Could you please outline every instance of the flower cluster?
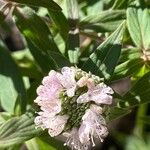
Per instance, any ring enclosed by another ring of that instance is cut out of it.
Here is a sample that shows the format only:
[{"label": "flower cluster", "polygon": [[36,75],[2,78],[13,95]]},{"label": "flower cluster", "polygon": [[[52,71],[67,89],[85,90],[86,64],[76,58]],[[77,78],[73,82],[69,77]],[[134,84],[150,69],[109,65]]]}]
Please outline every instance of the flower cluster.
[{"label": "flower cluster", "polygon": [[39,105],[41,110],[38,115],[35,119],[35,123],[37,127],[41,127],[43,129],[48,129],[48,132],[52,138],[53,137],[62,134],[68,137],[67,138],[65,145],[69,146],[73,149],[80,150],[87,150],[90,145],[95,146],[94,138],[99,138],[102,143],[103,139],[107,136],[108,132],[106,122],[103,116],[103,106],[112,104],[112,98],[113,90],[102,82],[100,78],[90,73],[85,72],[80,69],[73,67],[62,67],[61,72],[57,72],[53,70],[50,72],[48,76],[44,77],[42,84],[38,87],[37,92],[38,97],[36,98],[35,102]]}]

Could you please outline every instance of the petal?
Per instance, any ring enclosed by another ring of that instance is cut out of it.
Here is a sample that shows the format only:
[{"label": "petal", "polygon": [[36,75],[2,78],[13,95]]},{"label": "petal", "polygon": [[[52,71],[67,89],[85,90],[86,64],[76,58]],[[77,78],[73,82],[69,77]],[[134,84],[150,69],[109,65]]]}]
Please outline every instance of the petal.
[{"label": "petal", "polygon": [[37,92],[39,99],[44,100],[42,99],[49,100],[54,99],[58,97],[59,96],[59,92],[61,89],[61,85],[55,84],[56,83],[52,83],[47,86],[40,85],[37,89]]},{"label": "petal", "polygon": [[[105,138],[108,134],[108,130],[106,126],[100,126],[96,127],[96,128],[95,132],[96,130],[96,135],[97,137],[101,137],[101,139]],[[103,141],[103,140],[102,139],[102,141]]]},{"label": "petal", "polygon": [[74,149],[79,150],[88,150],[88,148],[90,144],[90,142],[86,143],[81,143],[79,138],[79,134],[77,133],[79,133],[77,128],[73,128],[69,134],[69,136],[66,141],[65,145],[69,146],[72,150]]},{"label": "petal", "polygon": [[62,132],[64,128],[66,123],[67,123],[68,118],[69,117],[64,115],[64,116],[57,115],[59,116],[55,116],[54,118],[50,118],[48,122],[47,121],[47,126],[46,126],[48,129],[48,133],[51,134],[49,135],[53,137],[58,135]]},{"label": "petal", "polygon": [[77,99],[77,103],[85,103],[90,101],[90,98],[88,93],[87,93],[80,95]]},{"label": "petal", "polygon": [[92,104],[91,103],[90,108],[91,111],[96,113],[97,114],[102,114],[103,110],[101,109],[103,108],[94,104]]},{"label": "petal", "polygon": [[94,87],[95,85],[94,80],[92,78],[84,77],[84,76],[81,78],[80,79],[77,83],[78,86],[81,87],[86,86],[87,84],[88,89],[90,89]]},{"label": "petal", "polygon": [[70,88],[76,85],[75,76],[75,72],[71,69],[68,67],[64,67],[63,69],[62,67],[62,72],[63,80],[61,80],[62,83],[65,88]]},{"label": "petal", "polygon": [[43,130],[47,128],[46,127],[43,123],[45,118],[44,118],[41,116],[37,116],[36,118],[35,116],[34,122],[37,128],[38,127],[39,127],[43,129]]},{"label": "petal", "polygon": [[73,97],[75,94],[76,87],[72,87],[72,88],[67,89],[67,93],[68,97]]},{"label": "petal", "polygon": [[89,129],[88,125],[86,125],[83,123],[82,123],[79,129],[79,138],[81,143],[88,143],[90,140],[90,127]]},{"label": "petal", "polygon": [[91,97],[91,101],[93,101],[98,104],[108,104],[108,105],[112,104],[112,96],[111,95],[103,94],[104,93],[96,95],[93,94]]},{"label": "petal", "polygon": [[97,89],[101,89],[103,93],[111,94],[115,93],[114,92],[111,87],[110,87],[103,83],[101,83],[96,86]]},{"label": "petal", "polygon": [[46,111],[50,113],[57,114],[61,111],[61,102],[57,100],[58,101],[52,100],[54,101],[41,101],[39,104],[40,107],[41,105],[41,110]]},{"label": "petal", "polygon": [[[96,108],[96,105],[94,105],[89,108],[91,109],[88,109],[82,118],[82,122],[80,128],[81,128],[80,131],[81,132],[80,137],[81,142],[87,141],[89,136],[90,140],[91,139],[93,146],[95,146],[94,139],[94,137],[99,138],[102,143],[105,136],[106,137],[108,135],[108,131],[106,126],[106,122],[103,116],[99,114],[99,112],[101,108],[99,110],[98,105]],[[95,108],[97,109],[94,109]]]},{"label": "petal", "polygon": [[77,83],[78,86],[81,87],[85,86],[87,83],[88,77],[82,77],[82,79],[81,77]]},{"label": "petal", "polygon": [[74,70],[68,67],[63,67],[61,71],[63,73],[61,74],[57,74],[57,76],[60,82],[64,88],[67,92],[67,95],[70,97],[74,96],[75,91],[76,87],[75,74],[75,72],[73,71]]}]

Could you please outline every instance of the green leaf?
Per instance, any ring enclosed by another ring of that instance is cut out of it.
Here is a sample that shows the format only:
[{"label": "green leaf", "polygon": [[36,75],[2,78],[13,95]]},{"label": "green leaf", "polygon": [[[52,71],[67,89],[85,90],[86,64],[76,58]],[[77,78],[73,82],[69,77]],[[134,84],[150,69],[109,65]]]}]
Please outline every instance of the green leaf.
[{"label": "green leaf", "polygon": [[[24,36],[28,38],[32,41],[43,51],[54,51],[59,52],[59,51],[52,37],[52,35],[46,23],[38,16],[31,9],[26,7],[27,8],[21,9],[17,8],[14,10],[14,14],[16,18],[16,23],[21,32]],[[36,21],[36,26],[35,24]]]},{"label": "green leaf", "polygon": [[88,73],[89,71],[92,72],[94,74],[107,79],[111,76],[113,72],[115,67],[116,67],[120,54],[121,50],[121,42],[123,37],[125,22],[123,22],[114,33],[111,34],[96,50],[91,54],[89,58],[85,63],[83,66],[83,70],[87,71]]},{"label": "green leaf", "polygon": [[130,5],[129,4],[133,1],[135,0],[115,0],[114,5],[113,3],[112,9],[119,9],[128,8],[126,7]]},{"label": "green leaf", "polygon": [[26,108],[26,93],[22,78],[18,69],[14,61],[9,53],[7,49],[1,41],[0,44],[0,86],[0,101],[2,108],[9,112],[13,114],[16,102],[18,95],[20,96],[21,100],[21,108],[22,112],[24,112]]},{"label": "green leaf", "polygon": [[27,150],[43,150],[41,149],[48,150],[58,150],[56,148],[51,146],[51,145],[46,143],[46,142],[43,141],[38,138],[33,138],[35,139],[32,139],[28,141],[25,143],[27,148],[29,149]]},{"label": "green leaf", "polygon": [[140,49],[134,48],[124,48],[126,49],[122,49],[121,56],[120,57],[120,61],[121,63],[127,61],[127,60],[136,59],[140,59],[142,55],[142,53]]},{"label": "green leaf", "polygon": [[56,12],[49,10],[50,18],[51,16],[52,20],[58,29],[60,33],[64,40],[66,40],[68,38],[69,26],[68,21],[65,16],[61,11],[57,12]]},{"label": "green leaf", "polygon": [[[52,56],[48,55],[51,54],[47,52],[52,51],[54,51],[58,53],[60,53],[53,39],[50,31],[48,27],[45,22],[30,9],[24,9],[24,11],[28,11],[28,13],[24,12],[24,14],[18,9],[16,9],[14,13],[17,19],[16,18],[16,22],[20,30],[26,38],[27,43],[29,47],[29,49],[36,61],[44,72],[46,73],[49,72],[50,69],[56,69],[57,67],[57,65],[53,59]],[[35,21],[37,23],[36,26],[34,25]]]},{"label": "green leaf", "polygon": [[126,62],[122,63],[121,64],[117,66],[111,79],[112,80],[117,80],[121,78],[123,78],[129,76],[135,76],[135,74],[139,72],[144,64],[143,65],[143,60],[138,58],[136,59],[127,60]]},{"label": "green leaf", "polygon": [[107,32],[114,31],[122,22],[124,18],[125,20],[125,11],[121,10],[106,10],[108,11],[104,11],[94,15],[90,15],[82,20],[81,21],[79,25],[80,25],[81,30],[85,30],[85,29],[97,31],[95,32]]},{"label": "green leaf", "polygon": [[11,113],[5,112],[0,112],[0,125],[12,117],[10,114]]},{"label": "green leaf", "polygon": [[48,73],[51,69],[56,69],[57,67],[57,66],[54,61],[49,55],[49,54],[44,51],[43,53],[30,39],[26,38],[26,39],[28,46],[29,49],[35,60],[39,65],[41,69],[44,73]]},{"label": "green leaf", "polygon": [[148,137],[146,141],[145,141],[144,140],[142,137],[132,136],[131,136],[127,138],[126,147],[125,145],[125,150],[149,150],[150,149],[150,145],[149,142],[147,142],[149,143],[145,142],[150,140],[149,139],[149,137]]},{"label": "green leaf", "polygon": [[121,117],[130,113],[132,111],[128,109],[119,108],[116,106],[114,107],[109,108],[107,113],[108,113],[106,117],[106,120],[109,122],[115,119],[117,119]]},{"label": "green leaf", "polygon": [[28,5],[31,6],[29,5],[39,7],[44,7],[50,9],[54,11],[60,11],[61,9],[59,5],[52,0],[10,0],[8,1],[16,2],[22,4]]},{"label": "green leaf", "polygon": [[65,66],[71,66],[70,62],[69,61],[66,57],[61,54],[53,52],[49,52],[49,56],[52,57],[57,66],[57,68],[61,68]]},{"label": "green leaf", "polygon": [[122,99],[124,100],[119,103],[120,107],[131,107],[145,103],[149,103],[150,101],[150,72],[147,73],[137,81],[135,85],[133,86],[129,92],[124,95]]},{"label": "green leaf", "polygon": [[41,129],[35,129],[34,120],[33,115],[30,113],[29,113],[22,115],[23,116],[13,118],[7,121],[0,126],[0,148],[3,148],[18,144],[19,144],[25,141],[30,139],[39,134],[42,133]]},{"label": "green leaf", "polygon": [[69,59],[71,63],[76,64],[78,63],[79,53],[79,30],[78,26],[79,16],[79,12],[77,0],[66,0],[67,9],[69,22],[69,34],[67,43],[67,47]]},{"label": "green leaf", "polygon": [[115,21],[111,21],[104,23],[91,23],[87,24],[89,23],[85,24],[82,28],[81,26],[81,31],[84,32],[88,32],[86,31],[90,32],[103,33],[108,32],[112,32],[116,30],[122,22],[124,20],[119,20]]},{"label": "green leaf", "polygon": [[92,15],[90,14],[94,15],[97,15],[97,12],[103,11],[104,7],[104,1],[101,1],[97,0],[95,1],[86,1],[87,5],[86,3],[86,14],[88,15]]},{"label": "green leaf", "polygon": [[48,135],[49,136],[46,135],[41,136],[39,137],[40,139],[41,140],[45,143],[51,145],[53,148],[54,146],[56,150],[61,150],[59,149],[64,150],[69,150],[69,148],[65,146],[64,147],[64,142],[60,141],[61,140],[55,139],[53,138]]},{"label": "green leaf", "polygon": [[123,49],[121,55],[120,60],[120,64],[116,67],[113,75],[111,79],[114,80],[115,80],[126,77],[126,76],[137,77],[141,77],[150,70],[149,62],[145,61],[142,58],[143,54],[140,49],[134,48],[130,48],[132,49]]},{"label": "green leaf", "polygon": [[149,27],[150,29],[150,14],[148,9],[143,9],[145,10],[134,8],[128,8],[127,11],[127,23],[129,31],[130,34],[132,39],[136,46],[142,49],[144,48],[146,51],[149,47],[150,49],[150,37],[149,39],[150,32]]},{"label": "green leaf", "polygon": [[17,51],[13,52],[12,55],[12,56],[16,62],[22,75],[22,76],[26,76],[32,78],[40,78],[42,75],[42,73],[41,73],[39,68],[35,62],[35,61],[30,52],[29,49],[23,49],[25,50]]}]

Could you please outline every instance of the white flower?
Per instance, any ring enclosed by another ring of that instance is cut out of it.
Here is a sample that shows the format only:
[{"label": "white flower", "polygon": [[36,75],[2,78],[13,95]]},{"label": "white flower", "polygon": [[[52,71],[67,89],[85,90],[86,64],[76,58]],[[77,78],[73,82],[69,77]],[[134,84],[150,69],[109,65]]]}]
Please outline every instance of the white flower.
[{"label": "white flower", "polygon": [[63,67],[61,71],[62,74],[59,74],[58,77],[59,80],[62,85],[66,90],[67,94],[69,97],[73,97],[75,93],[76,87],[75,74],[75,70],[72,68],[67,67]]},{"label": "white flower", "polygon": [[88,148],[90,144],[90,142],[81,143],[79,137],[79,133],[77,128],[73,128],[71,132],[69,133],[64,133],[64,135],[67,135],[67,139],[65,144],[63,145],[66,145],[70,147],[71,147],[72,150],[74,149],[79,150],[88,150]]},{"label": "white flower", "polygon": [[[92,142],[95,147],[94,138],[99,138],[101,143],[108,133],[105,120],[102,115],[103,115],[103,105],[99,105],[102,104],[107,105],[112,103],[112,98],[113,90],[109,87],[104,84],[105,83],[100,83],[100,78],[90,73],[87,73],[79,69],[72,67],[63,67],[60,72],[53,71],[55,70],[50,71],[49,75],[43,78],[42,84],[37,89],[37,99],[33,102],[37,103],[40,108],[40,112],[37,112],[38,116],[34,120],[36,127],[40,127],[43,129],[47,129],[50,136],[52,137],[57,136],[61,134],[67,133],[67,140],[65,145],[69,146],[73,149],[80,150],[88,150]],[[96,103],[88,103],[91,101]]]},{"label": "white flower", "polygon": [[114,93],[112,89],[104,84],[105,83],[101,83],[93,87],[92,85],[91,88],[89,88],[87,92],[79,96],[77,100],[77,103],[85,103],[90,101],[94,101],[97,104],[110,104],[112,103],[112,99],[113,99],[111,95],[109,95]]},{"label": "white flower", "polygon": [[90,141],[91,141],[93,146],[95,146],[94,140],[94,136],[95,138],[99,138],[102,143],[103,141],[103,140],[107,135],[108,133],[105,120],[101,115],[101,111],[98,106],[94,105],[96,106],[93,106],[89,109],[87,110],[85,114],[82,118],[82,122],[80,127],[79,130],[79,138],[81,143],[86,143]]}]

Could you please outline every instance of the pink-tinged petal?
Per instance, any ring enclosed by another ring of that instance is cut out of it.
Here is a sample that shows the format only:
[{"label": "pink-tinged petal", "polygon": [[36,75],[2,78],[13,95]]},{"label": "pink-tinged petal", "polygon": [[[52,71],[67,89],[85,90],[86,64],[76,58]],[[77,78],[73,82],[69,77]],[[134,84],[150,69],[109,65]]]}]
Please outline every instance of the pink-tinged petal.
[{"label": "pink-tinged petal", "polygon": [[78,131],[79,134],[79,138],[81,143],[86,143],[90,142],[90,136],[89,138],[90,132],[90,128],[84,124],[82,123],[79,129],[79,133]]},{"label": "pink-tinged petal", "polygon": [[59,95],[60,90],[62,89],[61,85],[54,82],[50,82],[52,83],[48,83],[48,85],[43,85],[45,86],[41,85],[37,88],[37,92],[39,99],[44,100],[42,99],[49,100],[54,99],[58,97]]},{"label": "pink-tinged petal", "polygon": [[72,88],[67,89],[67,92],[66,90],[68,97],[73,97],[75,94],[76,87],[72,87]]},{"label": "pink-tinged petal", "polygon": [[58,78],[61,84],[66,91],[68,96],[70,97],[74,96],[76,87],[75,74],[75,72],[73,71],[74,70],[68,67],[63,67],[61,71],[63,73],[61,74],[57,74],[57,78]]},{"label": "pink-tinged petal", "polygon": [[94,80],[92,78],[86,77],[83,76],[77,83],[78,86],[80,87],[87,86],[89,90],[90,89],[93,88],[95,85]]},{"label": "pink-tinged petal", "polygon": [[46,126],[48,129],[48,133],[49,133],[51,137],[57,136],[58,135],[62,133],[60,132],[62,132],[64,128],[66,123],[67,123],[68,118],[69,117],[65,115],[63,116],[58,115],[52,118],[48,118],[50,119],[47,121],[47,126]]},{"label": "pink-tinged petal", "polygon": [[52,70],[51,72],[50,70],[49,76],[44,77],[42,83],[44,85],[40,85],[37,89],[38,99],[45,100],[51,100],[59,97],[59,93],[61,89],[62,91],[62,86],[60,82],[57,77],[57,72],[56,72]]},{"label": "pink-tinged petal", "polygon": [[37,89],[37,93],[39,97],[39,98],[44,99],[50,99],[54,96],[50,93],[50,90],[44,86],[42,85],[40,85]]},{"label": "pink-tinged petal", "polygon": [[46,119],[41,116],[37,116],[34,120],[34,122],[37,128],[38,127],[39,127],[43,129],[43,130],[47,128],[46,127],[43,123],[45,120]]},{"label": "pink-tinged petal", "polygon": [[45,111],[37,113],[40,115],[36,117],[34,121],[37,127],[41,127],[43,129],[48,129],[49,134],[53,137],[53,136],[57,136],[58,135],[62,132],[64,128],[66,123],[67,123],[68,117],[69,116],[63,115],[63,116],[52,114],[48,113],[50,112]]},{"label": "pink-tinged petal", "polygon": [[[91,141],[93,146],[95,146],[94,138],[99,138],[102,143],[103,141],[103,139],[108,135],[108,131],[106,125],[105,119],[99,114],[99,112],[101,109],[101,108],[99,109],[95,107],[96,106],[93,107],[92,105],[92,108],[88,109],[85,114],[82,118],[82,122],[80,127],[79,130],[80,131],[79,134],[80,141],[83,143],[89,141]],[[94,107],[97,109],[95,111]]]},{"label": "pink-tinged petal", "polygon": [[67,139],[64,145],[67,145],[68,146],[73,150],[73,149],[78,150],[88,150],[90,144],[89,140],[87,143],[81,143],[80,139],[79,138],[79,133],[77,128],[73,128],[68,135]]},{"label": "pink-tinged petal", "polygon": [[87,81],[87,85],[88,89],[91,89],[95,87],[95,83],[93,79],[91,78],[90,77]]},{"label": "pink-tinged petal", "polygon": [[114,92],[111,87],[110,87],[103,83],[101,83],[96,86],[97,89],[101,89],[103,93],[111,94],[115,93]]},{"label": "pink-tinged petal", "polygon": [[102,114],[103,112],[102,106],[101,108],[100,106],[93,104],[90,105],[90,110],[95,113],[98,114]]},{"label": "pink-tinged petal", "polygon": [[85,86],[87,83],[88,77],[82,77],[82,79],[81,77],[77,83],[78,86],[81,87]]},{"label": "pink-tinged petal", "polygon": [[39,104],[40,107],[41,105],[41,110],[44,111],[46,111],[50,113],[48,114],[53,113],[58,114],[61,110],[61,102],[57,100],[47,101],[49,100],[43,100],[45,101],[41,101]]},{"label": "pink-tinged petal", "polygon": [[109,105],[112,104],[112,96],[105,94],[102,93],[98,95],[93,95],[91,96],[91,100],[95,101],[95,103],[100,104],[105,104]]},{"label": "pink-tinged petal", "polygon": [[109,94],[113,94],[113,90],[109,87],[104,84],[105,83],[101,83],[96,86],[91,88],[85,93],[79,96],[77,100],[77,103],[84,103],[88,102],[93,101],[97,104],[105,104],[109,105],[113,103],[112,102],[113,97]]},{"label": "pink-tinged petal", "polygon": [[86,103],[90,101],[91,101],[90,97],[88,93],[87,93],[80,95],[77,99],[77,103]]}]

